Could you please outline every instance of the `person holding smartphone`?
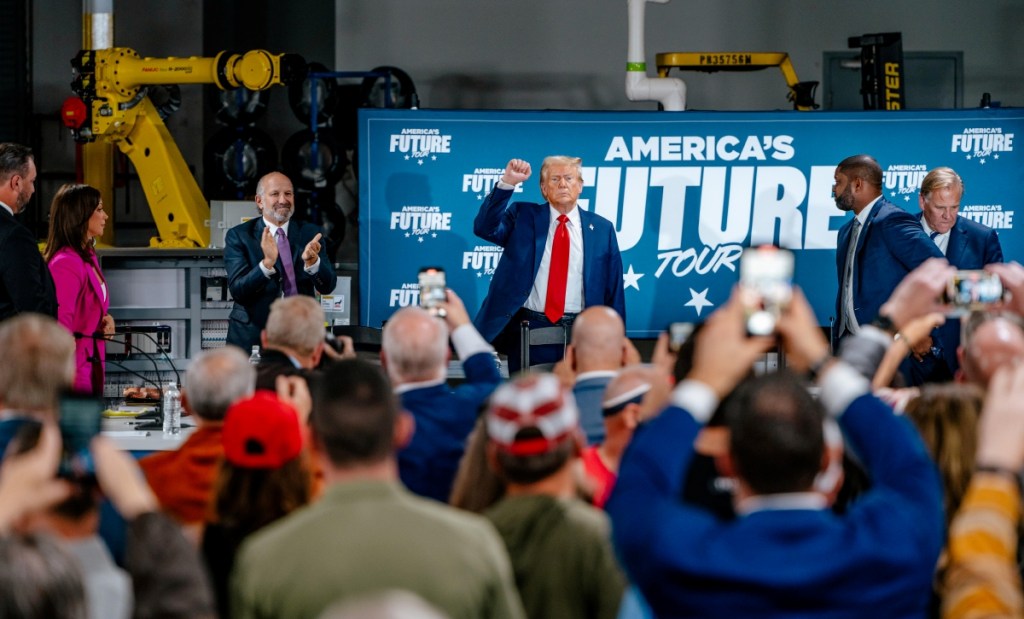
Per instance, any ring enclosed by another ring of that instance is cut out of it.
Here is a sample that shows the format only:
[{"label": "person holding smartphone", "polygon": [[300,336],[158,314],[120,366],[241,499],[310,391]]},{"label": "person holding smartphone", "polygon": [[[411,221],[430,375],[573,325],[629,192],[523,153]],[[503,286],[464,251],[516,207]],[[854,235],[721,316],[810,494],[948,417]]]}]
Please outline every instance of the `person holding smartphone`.
[{"label": "person holding smartphone", "polygon": [[57,191],[51,206],[49,231],[44,256],[56,286],[58,305],[57,320],[76,336],[76,373],[73,388],[79,392],[102,397],[104,380],[105,343],[102,338],[115,332],[114,320],[109,313],[109,293],[94,249],[95,239],[103,234],[108,217],[104,210],[100,192],[91,186],[79,184],[65,184]]}]

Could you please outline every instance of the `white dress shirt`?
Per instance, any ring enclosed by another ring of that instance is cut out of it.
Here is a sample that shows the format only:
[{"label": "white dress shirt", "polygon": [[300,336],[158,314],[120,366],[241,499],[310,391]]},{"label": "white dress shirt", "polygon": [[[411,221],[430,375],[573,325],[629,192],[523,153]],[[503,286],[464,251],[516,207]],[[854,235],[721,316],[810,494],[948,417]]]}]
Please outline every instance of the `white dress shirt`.
[{"label": "white dress shirt", "polygon": [[[570,248],[564,313],[579,313],[583,308],[583,242],[579,207],[575,206],[567,215],[568,219],[567,224]],[[550,222],[544,252],[530,295],[524,305],[528,309],[543,313],[545,309],[546,297],[551,261],[552,248],[556,229],[559,224],[558,217],[562,214],[549,204]]]}]

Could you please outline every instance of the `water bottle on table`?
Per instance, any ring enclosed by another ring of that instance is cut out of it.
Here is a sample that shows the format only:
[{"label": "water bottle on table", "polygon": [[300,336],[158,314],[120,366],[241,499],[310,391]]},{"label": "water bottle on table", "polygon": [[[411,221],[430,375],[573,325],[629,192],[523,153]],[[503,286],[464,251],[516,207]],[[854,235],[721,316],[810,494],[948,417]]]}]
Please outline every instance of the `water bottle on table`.
[{"label": "water bottle on table", "polygon": [[181,430],[181,394],[176,383],[171,381],[164,391],[162,403],[163,417],[163,432],[165,436],[176,436],[180,434]]}]

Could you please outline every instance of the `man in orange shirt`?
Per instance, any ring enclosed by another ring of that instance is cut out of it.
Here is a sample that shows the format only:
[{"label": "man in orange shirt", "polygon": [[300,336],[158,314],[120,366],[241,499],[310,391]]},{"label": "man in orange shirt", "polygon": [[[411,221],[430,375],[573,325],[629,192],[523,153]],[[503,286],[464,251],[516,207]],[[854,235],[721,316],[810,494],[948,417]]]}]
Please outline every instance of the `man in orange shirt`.
[{"label": "man in orange shirt", "polygon": [[197,428],[177,450],[156,453],[141,459],[140,465],[163,510],[184,525],[200,525],[205,518],[219,461],[222,457],[221,429],[224,416],[230,405],[241,398],[251,396],[255,389],[255,370],[241,350],[233,346],[204,351],[195,357],[187,368],[182,398],[182,408],[196,417]]}]

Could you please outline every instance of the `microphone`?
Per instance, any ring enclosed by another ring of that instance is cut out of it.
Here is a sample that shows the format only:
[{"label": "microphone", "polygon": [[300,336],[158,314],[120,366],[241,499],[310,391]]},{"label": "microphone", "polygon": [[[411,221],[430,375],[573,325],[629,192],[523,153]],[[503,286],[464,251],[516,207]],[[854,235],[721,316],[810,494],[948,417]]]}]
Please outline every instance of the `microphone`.
[{"label": "microphone", "polygon": [[[95,332],[91,334],[78,332],[73,332],[73,336],[77,339],[87,339],[107,341],[114,341],[140,353],[148,359],[153,365],[155,373],[159,376],[160,371],[156,360],[152,355],[127,341],[118,341],[107,335],[102,332]],[[163,389],[159,382],[147,378],[142,374],[132,370],[122,364],[108,358],[103,362],[112,364],[125,371],[156,387],[160,396],[158,407],[162,420],[163,414]],[[87,357],[87,361],[96,361],[98,357]],[[177,370],[173,368],[177,377]]]}]

